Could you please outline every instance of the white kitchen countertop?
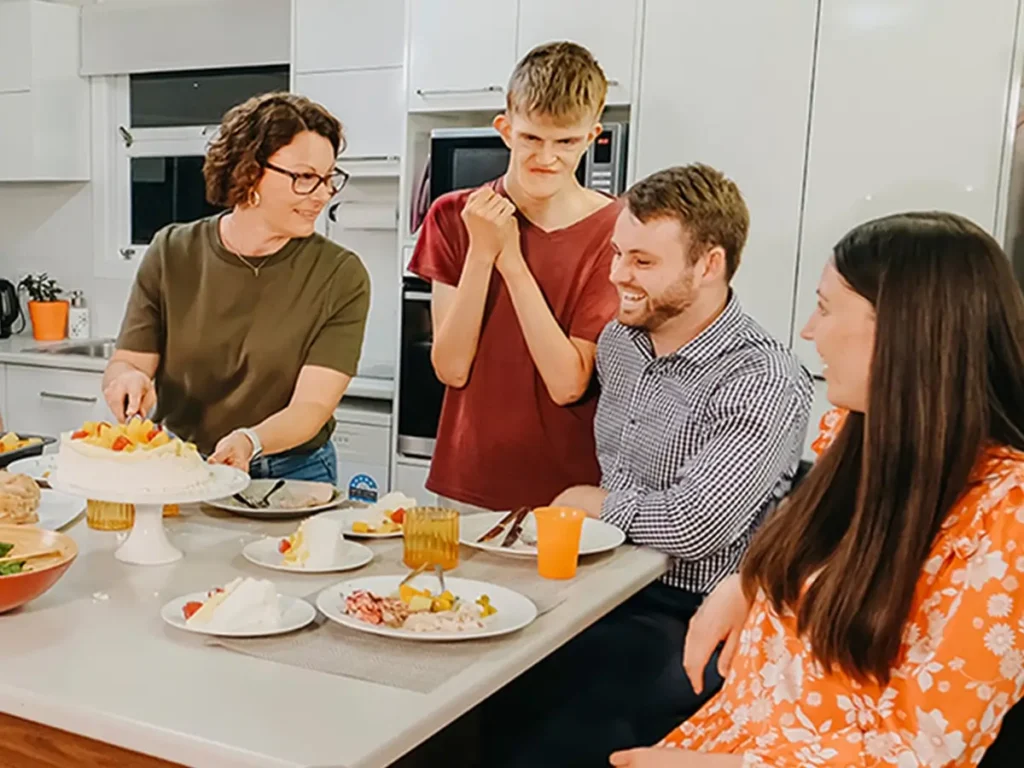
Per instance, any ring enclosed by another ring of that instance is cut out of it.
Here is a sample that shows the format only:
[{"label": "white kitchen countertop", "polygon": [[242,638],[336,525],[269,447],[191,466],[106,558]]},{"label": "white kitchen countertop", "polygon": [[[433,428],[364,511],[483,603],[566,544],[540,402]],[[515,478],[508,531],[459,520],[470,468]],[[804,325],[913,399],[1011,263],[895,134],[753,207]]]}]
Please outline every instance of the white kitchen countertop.
[{"label": "white kitchen countertop", "polygon": [[[0,708],[2,712],[187,765],[215,768],[324,766],[374,768],[390,764],[664,572],[666,557],[653,551],[626,546],[610,562],[567,583],[567,600],[537,620],[515,645],[502,644],[427,695],[275,663],[206,645],[202,637],[174,630],[161,621],[158,610],[167,600],[247,574],[272,579],[283,593],[304,597],[352,574],[294,575],[256,568],[241,557],[226,558],[222,552],[240,548],[254,534],[280,535],[294,529],[296,523],[246,520],[206,508],[185,508],[182,517],[167,521],[171,540],[187,554],[177,564],[155,567],[128,566],[113,558],[119,534],[92,531],[81,518],[68,531],[81,547],[77,561],[50,592],[16,612],[0,616]],[[396,560],[395,572],[406,571]]]},{"label": "white kitchen countertop", "polygon": [[[72,354],[59,354],[38,351],[41,347],[52,346],[56,343],[36,342],[31,336],[13,336],[7,339],[0,339],[0,363],[46,368],[103,373],[108,360]],[[390,400],[394,398],[395,384],[392,371],[375,371],[373,376],[359,375],[354,377],[346,393],[346,397],[353,397]],[[83,343],[96,340],[66,340],[55,344],[69,344],[79,341]]]}]

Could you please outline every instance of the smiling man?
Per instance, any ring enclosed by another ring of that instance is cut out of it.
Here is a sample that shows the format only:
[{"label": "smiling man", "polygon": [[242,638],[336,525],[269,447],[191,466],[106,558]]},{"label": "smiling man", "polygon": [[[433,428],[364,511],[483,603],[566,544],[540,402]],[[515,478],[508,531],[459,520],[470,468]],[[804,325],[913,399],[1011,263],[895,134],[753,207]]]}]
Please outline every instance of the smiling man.
[{"label": "smiling man", "polygon": [[505,766],[577,766],[606,764],[610,753],[621,748],[658,742],[660,730],[689,718],[722,682],[710,666],[700,695],[695,693],[681,666],[682,647],[689,622],[706,595],[726,576],[735,572],[757,526],[788,490],[799,463],[812,400],[812,381],[795,356],[745,314],[731,285],[748,232],[749,211],[736,185],[712,167],[693,165],[666,169],[639,182],[628,191],[612,237],[615,254],[610,274],[619,298],[618,318],[604,330],[598,342],[597,369],[601,390],[595,427],[603,484],[568,488],[553,504],[577,507],[622,529],[632,541],[666,552],[673,560],[663,580],[644,589],[522,678],[507,694],[516,707],[530,712]]},{"label": "smiling man", "polygon": [[578,163],[601,130],[599,120],[608,87],[603,73],[590,53],[575,43],[559,42],[539,46],[523,57],[510,78],[506,109],[493,123],[511,152],[505,176],[476,189],[451,192],[435,201],[425,219],[409,269],[432,283],[433,366],[446,391],[427,488],[442,497],[442,503],[466,512],[542,505],[568,485],[600,481],[593,434],[596,399],[591,385],[598,335],[614,314],[619,299],[607,279],[612,257],[610,238],[620,206],[612,197],[582,187],[574,176]]}]

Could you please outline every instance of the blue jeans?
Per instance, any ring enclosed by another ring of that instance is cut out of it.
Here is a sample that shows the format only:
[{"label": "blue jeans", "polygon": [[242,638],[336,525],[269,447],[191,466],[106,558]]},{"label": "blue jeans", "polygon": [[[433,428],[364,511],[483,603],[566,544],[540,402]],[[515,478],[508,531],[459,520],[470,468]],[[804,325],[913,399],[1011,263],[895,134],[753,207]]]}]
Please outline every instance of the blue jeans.
[{"label": "blue jeans", "polygon": [[262,457],[253,462],[250,467],[250,476],[255,479],[286,479],[322,482],[336,486],[338,482],[337,455],[333,443],[329,442],[311,453],[287,453]]}]

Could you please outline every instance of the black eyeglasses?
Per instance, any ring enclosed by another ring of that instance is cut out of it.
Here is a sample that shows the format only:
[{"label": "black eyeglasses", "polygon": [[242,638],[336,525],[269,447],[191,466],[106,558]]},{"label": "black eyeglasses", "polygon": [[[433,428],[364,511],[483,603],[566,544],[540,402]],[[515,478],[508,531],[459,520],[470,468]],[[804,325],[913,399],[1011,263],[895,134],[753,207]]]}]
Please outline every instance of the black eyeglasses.
[{"label": "black eyeglasses", "polygon": [[292,181],[292,189],[295,194],[302,195],[309,195],[315,192],[322,184],[326,184],[332,196],[338,194],[348,182],[350,175],[345,171],[336,167],[331,173],[325,176],[310,172],[298,173],[284,169],[269,163],[264,163],[263,167],[290,177]]}]

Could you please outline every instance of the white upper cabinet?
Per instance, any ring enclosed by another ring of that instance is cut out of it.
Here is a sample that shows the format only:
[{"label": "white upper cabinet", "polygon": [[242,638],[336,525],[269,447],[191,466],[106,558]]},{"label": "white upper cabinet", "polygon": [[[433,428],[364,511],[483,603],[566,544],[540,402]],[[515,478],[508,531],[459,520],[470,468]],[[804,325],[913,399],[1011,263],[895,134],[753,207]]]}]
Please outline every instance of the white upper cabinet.
[{"label": "white upper cabinet", "polygon": [[[816,284],[836,242],[854,225],[891,212],[940,208],[965,215],[989,231],[995,229],[1001,158],[1007,121],[1018,0],[987,0],[983,3],[965,3],[958,0],[905,0],[897,4],[873,0],[827,0],[822,7],[807,173],[807,192],[802,238],[796,311],[797,331],[814,309]],[[797,339],[796,347],[811,370],[820,370],[820,362],[811,344]]]},{"label": "white upper cabinet", "polygon": [[409,0],[408,105],[414,111],[482,109],[501,109],[504,105],[505,87],[516,60],[516,28],[518,4],[510,1],[486,2],[479,0]]},{"label": "white upper cabinet", "polygon": [[88,79],[79,76],[79,7],[36,0],[8,0],[0,3],[0,181],[83,181],[89,178],[89,150],[90,98]]},{"label": "white upper cabinet", "polygon": [[404,85],[401,68],[386,68],[374,70],[296,74],[295,79],[295,91],[322,104],[341,121],[347,145],[341,159],[386,160],[398,158],[402,153],[402,131],[405,114]]},{"label": "white upper cabinet", "polygon": [[31,37],[27,32],[31,29],[31,18],[32,8],[30,2],[9,2],[0,4],[0,93],[27,92],[31,85],[31,66],[32,62]]},{"label": "white upper cabinet", "polygon": [[571,40],[588,48],[600,64],[609,82],[607,104],[612,105],[629,105],[632,82],[638,5],[638,0],[589,0],[585,5],[575,0],[519,0],[517,60],[538,44],[558,40]]},{"label": "white upper cabinet", "polygon": [[783,2],[752,2],[745,0],[646,0],[640,87],[632,128],[636,133],[634,174],[638,179],[664,167],[700,162],[715,166],[738,184],[750,211],[750,232],[734,284],[743,307],[780,341],[789,342],[817,12],[817,0],[787,0]]},{"label": "white upper cabinet", "polygon": [[405,0],[295,0],[295,72],[301,73],[402,66],[404,59]]}]

